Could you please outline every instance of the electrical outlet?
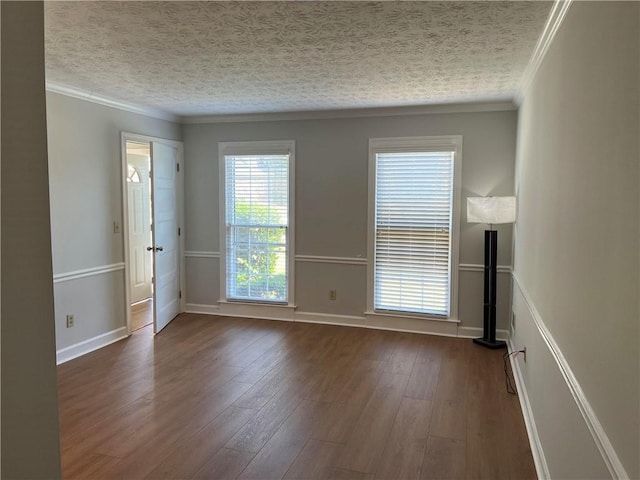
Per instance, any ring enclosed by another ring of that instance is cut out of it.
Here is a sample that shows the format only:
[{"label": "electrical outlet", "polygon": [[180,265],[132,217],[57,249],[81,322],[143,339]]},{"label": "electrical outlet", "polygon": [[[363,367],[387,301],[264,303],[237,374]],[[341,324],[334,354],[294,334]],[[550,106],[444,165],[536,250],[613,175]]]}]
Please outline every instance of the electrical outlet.
[{"label": "electrical outlet", "polygon": [[335,301],[337,297],[337,291],[334,289],[330,290],[329,291],[329,300]]},{"label": "electrical outlet", "polygon": [[120,233],[120,226],[118,221],[114,221],[113,224],[113,230],[114,234]]},{"label": "electrical outlet", "polygon": [[73,327],[74,325],[74,315],[72,314],[68,314],[66,317],[66,327],[69,328]]}]

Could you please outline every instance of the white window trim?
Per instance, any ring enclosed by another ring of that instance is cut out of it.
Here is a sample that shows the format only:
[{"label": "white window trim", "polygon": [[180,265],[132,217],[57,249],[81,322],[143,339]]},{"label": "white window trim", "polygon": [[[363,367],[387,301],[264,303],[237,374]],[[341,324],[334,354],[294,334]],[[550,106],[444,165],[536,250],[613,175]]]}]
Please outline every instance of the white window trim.
[{"label": "white window trim", "polygon": [[287,270],[287,303],[250,301],[241,300],[237,303],[251,304],[280,307],[286,306],[295,307],[295,193],[295,140],[282,140],[279,141],[219,142],[218,149],[219,177],[219,224],[220,246],[220,303],[230,303],[227,296],[226,269],[226,260],[227,254],[225,217],[226,219],[225,202],[225,155],[289,155],[289,172],[288,206],[287,251],[288,255]]},{"label": "white window trim", "polygon": [[[369,139],[368,199],[367,260],[367,308],[366,315],[377,316],[420,318],[434,320],[458,322],[458,281],[460,222],[462,147],[462,135],[449,135],[445,136],[400,137],[373,138]],[[451,252],[450,310],[448,319],[440,316],[426,314],[379,311],[374,309],[375,218],[375,201],[376,153],[389,153],[407,151],[454,151],[454,169],[452,217]]]}]

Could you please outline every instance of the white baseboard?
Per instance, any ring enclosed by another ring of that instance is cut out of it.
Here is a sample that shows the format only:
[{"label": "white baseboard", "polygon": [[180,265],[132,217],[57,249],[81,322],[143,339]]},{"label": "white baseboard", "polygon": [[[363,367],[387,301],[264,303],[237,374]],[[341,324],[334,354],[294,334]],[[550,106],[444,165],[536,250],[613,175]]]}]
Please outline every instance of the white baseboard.
[{"label": "white baseboard", "polygon": [[514,287],[518,289],[542,340],[547,347],[565,381],[568,388],[575,401],[577,407],[584,420],[598,450],[613,479],[625,479],[630,478],[625,469],[581,386],[576,377],[569,363],[544,322],[533,301],[515,272],[512,276]]},{"label": "white baseboard", "polygon": [[[458,332],[457,336],[463,338],[479,338],[483,336],[483,328],[477,327],[458,327]],[[507,341],[509,334],[508,330],[496,329],[496,339],[498,340]]]},{"label": "white baseboard", "polygon": [[187,303],[185,306],[185,313],[201,314],[220,315],[220,310],[218,305],[200,304],[193,304]]},{"label": "white baseboard", "polygon": [[239,303],[224,302],[218,305],[198,304],[191,304],[187,303],[185,306],[185,313],[203,314],[230,317],[285,321],[294,321],[293,316],[293,307],[283,306],[267,306],[258,304],[254,305]]},{"label": "white baseboard", "polygon": [[[370,315],[365,316],[338,315],[319,312],[310,312],[298,311],[290,307],[275,307],[260,305],[232,305],[233,309],[229,309],[229,303],[222,303],[218,305],[196,304],[186,304],[186,313],[205,314],[211,315],[307,323],[312,323],[412,333],[465,338],[482,337],[482,328],[460,327],[458,322],[395,317],[375,316]],[[497,330],[497,338],[506,340],[508,335],[507,330]]]},{"label": "white baseboard", "polygon": [[[525,424],[535,466],[538,478],[541,480],[551,479],[550,474],[536,425],[533,413],[519,363],[516,356],[510,356],[511,365]],[[514,346],[511,337],[507,341],[509,351],[512,352],[516,350]]]},{"label": "white baseboard", "polygon": [[271,320],[294,321],[295,310],[295,306],[279,304],[267,304],[232,301],[220,301],[218,304],[219,311],[218,315],[237,317],[254,318]]},{"label": "white baseboard", "polygon": [[453,337],[457,337],[457,329],[460,322],[455,320],[445,319],[436,319],[428,317],[423,317],[382,312],[365,312],[366,321],[365,326],[376,329],[398,331],[410,333],[414,333],[434,335]]},{"label": "white baseboard", "polygon": [[62,349],[58,350],[56,354],[58,365],[96,350],[128,337],[126,327],[120,327],[120,328],[110,331]]},{"label": "white baseboard", "polygon": [[307,323],[316,323],[334,325],[361,326],[366,322],[365,317],[361,316],[353,316],[332,314],[313,312],[302,312],[296,311],[295,318],[296,321]]},{"label": "white baseboard", "polygon": [[455,337],[455,322],[437,322],[426,320],[407,319],[411,322],[418,322],[421,328],[415,328],[415,323],[407,324],[398,321],[398,318],[390,320],[385,318],[365,317],[340,315],[312,312],[296,312],[295,321],[303,323],[312,323],[341,326],[410,333],[437,335],[440,336],[451,336]]}]

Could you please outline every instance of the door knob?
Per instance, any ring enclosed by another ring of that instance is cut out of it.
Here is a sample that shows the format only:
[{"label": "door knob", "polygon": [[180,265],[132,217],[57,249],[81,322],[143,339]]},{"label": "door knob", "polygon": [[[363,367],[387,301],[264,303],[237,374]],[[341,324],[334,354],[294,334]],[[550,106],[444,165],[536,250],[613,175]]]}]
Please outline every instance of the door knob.
[{"label": "door knob", "polygon": [[154,249],[155,248],[150,246],[145,248],[147,249],[145,250],[149,251],[153,251]]},{"label": "door knob", "polygon": [[163,251],[163,247],[162,246],[154,247],[150,246],[145,249],[148,251]]},{"label": "door knob", "polygon": [[154,250],[159,251],[163,251],[163,247],[161,246],[159,246]]}]

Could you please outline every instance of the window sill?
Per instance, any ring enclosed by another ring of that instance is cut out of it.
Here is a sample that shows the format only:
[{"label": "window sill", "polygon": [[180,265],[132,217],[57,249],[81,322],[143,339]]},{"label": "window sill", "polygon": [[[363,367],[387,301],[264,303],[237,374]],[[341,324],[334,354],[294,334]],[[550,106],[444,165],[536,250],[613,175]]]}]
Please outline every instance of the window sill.
[{"label": "window sill", "polygon": [[365,316],[369,317],[386,318],[392,318],[409,319],[416,320],[433,321],[446,323],[461,324],[460,320],[429,315],[423,314],[409,313],[405,314],[398,312],[394,312],[390,311],[386,312],[380,311],[365,311]]}]

